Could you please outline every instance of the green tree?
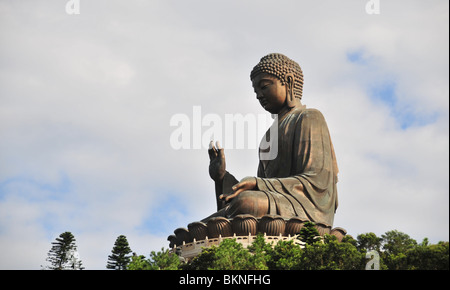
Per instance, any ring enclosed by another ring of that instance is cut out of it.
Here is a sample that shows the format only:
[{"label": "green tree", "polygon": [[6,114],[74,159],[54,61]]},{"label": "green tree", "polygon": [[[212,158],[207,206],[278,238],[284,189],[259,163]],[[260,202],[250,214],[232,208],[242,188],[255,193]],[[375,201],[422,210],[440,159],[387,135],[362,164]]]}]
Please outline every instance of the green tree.
[{"label": "green tree", "polygon": [[152,270],[152,268],[148,260],[142,255],[137,256],[134,252],[130,262],[127,266],[126,269],[129,270]]},{"label": "green tree", "polygon": [[85,269],[82,267],[82,263],[78,256],[75,237],[71,232],[64,232],[57,238],[55,242],[52,242],[52,248],[49,250],[47,260],[51,264],[43,269],[59,270],[80,269]]},{"label": "green tree", "polygon": [[310,225],[304,237],[309,242],[301,246],[292,241],[280,241],[274,245],[266,243],[262,235],[257,236],[254,242],[246,248],[234,239],[225,239],[219,245],[206,248],[196,257],[188,263],[182,264],[177,256],[163,249],[159,252],[152,252],[150,260],[142,256],[133,256],[128,268],[129,270],[166,269],[209,270],[252,270],[256,269],[287,270],[364,270],[368,261],[366,254],[368,250],[380,250],[380,269],[437,270],[449,270],[449,242],[441,242],[436,245],[430,245],[426,239],[419,245],[406,234],[396,231],[388,231],[380,238],[372,233],[358,235],[358,241],[347,235],[340,243],[335,236],[327,235],[318,240],[314,231]]},{"label": "green tree", "polygon": [[215,253],[217,252],[218,248],[217,246],[212,246],[208,248],[204,248],[200,254],[192,259],[193,260],[183,266],[183,269],[188,270],[208,270],[213,268],[214,266]]},{"label": "green tree", "polygon": [[149,264],[151,269],[154,270],[176,270],[180,269],[181,265],[181,263],[179,258],[180,257],[173,253],[169,253],[169,249],[164,250],[164,248],[163,248],[158,252],[152,251],[150,254]]},{"label": "green tree", "polygon": [[146,259],[144,255],[139,255],[139,256],[134,253],[131,258],[131,262],[127,266],[127,270],[176,270],[181,269],[181,263],[179,258],[175,253],[170,253],[168,249],[165,251],[163,247],[160,251],[152,251],[150,254],[150,258]]},{"label": "green tree", "polygon": [[405,270],[409,269],[408,264],[407,252],[417,246],[417,242],[406,234],[396,230],[392,230],[385,233],[382,237],[382,251],[380,255],[384,263],[385,263],[389,270]]},{"label": "green tree", "polygon": [[374,233],[370,232],[370,233],[361,234],[357,236],[357,247],[359,251],[365,252],[373,250],[380,252],[381,246],[382,238],[378,237]]},{"label": "green tree", "polygon": [[345,239],[340,243],[335,236],[325,235],[322,243],[306,244],[301,253],[301,258],[298,262],[296,269],[305,270],[357,270],[364,269],[365,263],[365,254],[361,253],[352,242],[354,239]]},{"label": "green tree", "polygon": [[424,241],[424,242],[411,249],[406,252],[407,268],[409,270],[449,270],[449,242],[440,242],[434,245],[429,245],[428,241]]},{"label": "green tree", "polygon": [[312,244],[320,240],[320,235],[318,231],[313,222],[305,222],[305,223],[301,230],[300,231],[299,235],[299,239],[307,244]]},{"label": "green tree", "polygon": [[345,235],[342,240],[342,242],[352,244],[350,245],[354,245],[353,246],[358,248],[358,244],[357,240],[356,240],[350,235]]},{"label": "green tree", "polygon": [[116,240],[114,246],[112,250],[112,255],[108,255],[108,261],[106,267],[107,269],[124,270],[125,270],[127,265],[130,261],[130,253],[132,252],[129,246],[126,236],[122,235],[120,235]]},{"label": "green tree", "polygon": [[301,262],[302,254],[302,250],[299,245],[295,244],[292,240],[288,241],[280,241],[275,245],[273,250],[268,258],[268,262],[267,262],[269,269],[274,270],[281,270],[298,269],[300,260]]},{"label": "green tree", "polygon": [[339,242],[335,236],[329,235],[325,235],[324,240],[324,245],[325,249],[326,257],[325,263],[329,265],[332,264],[336,269],[343,270],[360,270],[365,268],[366,261],[365,260],[365,253],[361,253],[357,248],[351,241],[350,239]]},{"label": "green tree", "polygon": [[269,269],[268,267],[268,263],[273,253],[273,250],[271,245],[265,242],[264,236],[262,234],[258,234],[256,238],[251,245],[246,248],[251,253],[249,260],[248,259],[249,270],[265,270]]},{"label": "green tree", "polygon": [[203,250],[201,254],[193,259],[191,263],[185,266],[184,269],[193,270],[244,270],[254,268],[254,266],[250,265],[250,261],[252,261],[250,252],[234,239],[225,239],[217,246],[212,246]]},{"label": "green tree", "polygon": [[384,251],[388,254],[395,254],[406,253],[406,251],[413,248],[418,243],[408,235],[402,232],[396,230],[392,230],[387,232],[381,236],[382,240],[382,247]]}]

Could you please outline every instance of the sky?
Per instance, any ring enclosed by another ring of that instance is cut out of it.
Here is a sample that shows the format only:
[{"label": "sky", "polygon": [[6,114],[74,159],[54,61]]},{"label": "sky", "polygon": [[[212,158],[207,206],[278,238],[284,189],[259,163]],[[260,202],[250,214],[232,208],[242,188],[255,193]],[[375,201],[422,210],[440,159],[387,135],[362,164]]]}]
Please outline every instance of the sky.
[{"label": "sky", "polygon": [[[206,148],[195,149],[193,132],[207,135],[208,124],[196,127],[195,118],[205,121],[207,115],[224,119],[227,114],[266,116],[256,99],[249,77],[251,70],[265,54],[276,52],[282,53],[301,64],[304,76],[303,104],[321,111],[327,121],[339,166],[338,207],[333,226],[345,228],[351,236],[372,232],[380,236],[389,230],[400,230],[420,242],[426,237],[433,243],[449,240],[449,2],[444,0],[419,1],[381,0],[369,10],[365,0],[331,1],[267,0],[159,0],[79,0],[79,6],[67,6],[67,0],[0,0],[0,269],[41,269],[54,240],[66,230],[73,233],[85,269],[104,269],[117,236],[125,235],[133,251],[148,257],[150,252],[168,248],[167,237],[177,228],[202,219],[216,210],[214,185],[208,174],[209,159]],[[256,175],[258,161],[257,148],[225,148],[227,170],[238,178]],[[177,127],[170,120],[179,115],[188,116],[192,147],[176,149],[170,141]]]}]

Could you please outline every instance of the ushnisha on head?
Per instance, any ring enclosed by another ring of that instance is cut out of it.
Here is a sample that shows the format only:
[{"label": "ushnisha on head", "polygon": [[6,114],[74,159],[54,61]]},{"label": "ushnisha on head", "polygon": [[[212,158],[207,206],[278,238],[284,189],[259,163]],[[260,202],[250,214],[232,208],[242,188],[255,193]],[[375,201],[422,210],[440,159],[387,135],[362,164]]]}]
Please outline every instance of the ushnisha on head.
[{"label": "ushnisha on head", "polygon": [[278,53],[271,53],[261,58],[260,62],[254,67],[250,75],[252,82],[258,74],[267,73],[272,75],[278,78],[283,85],[286,83],[288,74],[289,75],[293,76],[294,81],[293,88],[294,97],[300,99],[302,98],[303,82],[303,73],[298,63],[294,61],[282,54]]}]

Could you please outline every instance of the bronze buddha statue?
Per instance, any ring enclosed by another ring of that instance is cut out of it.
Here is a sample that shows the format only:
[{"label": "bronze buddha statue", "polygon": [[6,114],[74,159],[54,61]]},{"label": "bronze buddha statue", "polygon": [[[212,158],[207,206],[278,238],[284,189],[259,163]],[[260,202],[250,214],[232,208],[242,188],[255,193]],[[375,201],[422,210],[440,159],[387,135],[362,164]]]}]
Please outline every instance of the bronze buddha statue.
[{"label": "bronze buddha statue", "polygon": [[211,141],[208,153],[210,158],[209,173],[215,184],[217,204],[217,212],[201,221],[206,222],[214,217],[223,217],[231,219],[237,215],[248,214],[258,218],[267,215],[277,215],[286,219],[297,217],[303,220],[311,221],[329,228],[333,226],[334,215],[338,205],[337,190],[336,186],[338,170],[335,154],[326,122],[322,114],[318,110],[307,108],[301,103],[303,84],[303,74],[301,68],[296,62],[281,54],[273,53],[263,57],[253,69],[250,76],[257,99],[266,111],[276,115],[274,126],[277,126],[277,136],[270,136],[269,130],[264,138],[277,142],[277,155],[269,159],[261,158],[264,148],[259,148],[260,158],[257,176],[246,177],[239,181],[226,171],[224,150],[217,142],[216,146]]}]

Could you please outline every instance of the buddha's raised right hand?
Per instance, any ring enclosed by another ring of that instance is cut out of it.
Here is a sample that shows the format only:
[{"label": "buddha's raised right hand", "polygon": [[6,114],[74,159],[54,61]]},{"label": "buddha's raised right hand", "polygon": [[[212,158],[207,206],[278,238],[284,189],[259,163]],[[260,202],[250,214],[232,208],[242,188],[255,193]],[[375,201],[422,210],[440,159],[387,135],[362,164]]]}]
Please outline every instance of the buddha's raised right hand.
[{"label": "buddha's raised right hand", "polygon": [[220,145],[218,141],[216,142],[216,146],[214,146],[214,142],[212,140],[209,144],[209,147],[208,152],[210,159],[209,172],[210,176],[215,182],[219,182],[223,181],[224,176],[226,172],[226,166],[224,153],[224,149],[220,147]]}]

